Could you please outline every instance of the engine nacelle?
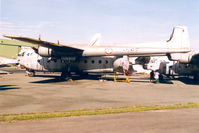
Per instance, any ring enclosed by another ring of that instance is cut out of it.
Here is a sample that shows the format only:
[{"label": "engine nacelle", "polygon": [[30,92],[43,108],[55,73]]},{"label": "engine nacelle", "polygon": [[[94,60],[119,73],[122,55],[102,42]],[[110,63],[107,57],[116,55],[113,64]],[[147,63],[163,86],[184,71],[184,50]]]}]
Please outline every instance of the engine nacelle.
[{"label": "engine nacelle", "polygon": [[177,53],[171,54],[168,56],[169,60],[174,61],[178,61],[182,63],[190,63],[190,62],[192,58],[195,53],[196,52],[190,52],[188,53]]},{"label": "engine nacelle", "polygon": [[123,72],[123,58],[119,58],[115,60],[113,64],[114,71],[121,72]]},{"label": "engine nacelle", "polygon": [[123,56],[123,58],[119,58],[114,61],[113,66],[114,71],[118,72],[122,72],[127,71],[125,70],[131,71],[132,68],[128,58],[127,56]]},{"label": "engine nacelle", "polygon": [[37,54],[38,54],[43,57],[67,57],[80,56],[82,55],[82,51],[78,51],[67,49],[69,50],[60,49],[62,48],[58,49],[53,49],[45,47],[39,46],[39,48],[33,48]]},{"label": "engine nacelle", "polygon": [[48,57],[52,56],[52,49],[50,48],[40,46],[38,49],[38,53],[39,55],[44,57]]}]

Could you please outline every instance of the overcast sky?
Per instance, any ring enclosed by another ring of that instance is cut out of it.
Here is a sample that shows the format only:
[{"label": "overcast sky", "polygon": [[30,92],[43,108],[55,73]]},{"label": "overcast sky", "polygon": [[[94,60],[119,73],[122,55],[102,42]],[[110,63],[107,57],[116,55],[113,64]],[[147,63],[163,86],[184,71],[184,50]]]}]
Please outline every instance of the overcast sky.
[{"label": "overcast sky", "polygon": [[31,37],[38,38],[39,34],[41,34],[41,39],[56,42],[58,39],[62,44],[81,43],[89,43],[92,36],[96,33],[102,33],[102,43],[138,43],[168,40],[174,26],[178,25],[187,26],[189,31],[190,40],[192,49],[199,49],[199,0],[0,0],[1,4],[1,8],[0,15],[1,13],[0,31],[1,39],[3,34],[9,33]]}]

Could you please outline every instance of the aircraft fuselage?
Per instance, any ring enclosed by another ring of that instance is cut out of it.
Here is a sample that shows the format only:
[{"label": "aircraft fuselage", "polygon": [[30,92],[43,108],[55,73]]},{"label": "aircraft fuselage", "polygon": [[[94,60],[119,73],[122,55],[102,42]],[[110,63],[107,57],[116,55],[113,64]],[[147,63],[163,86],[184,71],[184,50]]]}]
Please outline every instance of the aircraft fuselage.
[{"label": "aircraft fuselage", "polygon": [[43,57],[36,53],[35,52],[33,49],[30,48],[20,52],[18,56],[18,60],[19,64],[25,67],[30,70],[36,71],[62,72],[103,72],[113,72],[113,62],[117,59],[113,56],[109,56],[93,57],[74,57],[76,56],[58,58],[50,57]]}]

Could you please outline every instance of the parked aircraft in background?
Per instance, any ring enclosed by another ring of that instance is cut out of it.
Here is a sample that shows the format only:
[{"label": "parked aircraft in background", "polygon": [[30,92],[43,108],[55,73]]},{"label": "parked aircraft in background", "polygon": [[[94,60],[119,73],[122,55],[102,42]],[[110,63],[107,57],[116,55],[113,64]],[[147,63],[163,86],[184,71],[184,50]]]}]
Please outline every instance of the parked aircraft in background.
[{"label": "parked aircraft in background", "polygon": [[5,57],[0,57],[0,67],[10,66],[17,63],[17,60],[16,59],[12,59]]},{"label": "parked aircraft in background", "polygon": [[166,62],[162,62],[161,65],[160,69],[161,73],[168,75],[176,75],[189,76],[193,76],[195,81],[199,79],[199,52],[195,51],[190,51],[192,52],[184,53],[168,54],[169,59],[172,61],[175,61],[172,63]]},{"label": "parked aircraft in background", "polygon": [[38,48],[30,48],[22,50],[19,54],[18,60],[21,65],[25,66],[30,73],[34,74],[35,71],[43,71],[58,72],[62,72],[61,76],[65,77],[71,72],[80,72],[78,73],[87,72],[98,72],[102,73],[107,72],[123,72],[130,71],[132,63],[129,60],[129,56],[135,56],[135,57],[139,56],[162,55],[166,55],[170,53],[185,53],[190,51],[188,36],[188,32],[186,27],[177,26],[174,29],[169,40],[164,42],[159,42],[139,44],[128,44],[130,45],[125,44],[118,46],[97,46],[93,45],[98,41],[99,34],[94,40],[94,44],[84,45],[62,45],[58,43],[54,43],[43,41],[40,39],[34,39],[25,37],[8,35],[3,36],[9,38],[27,42],[38,45]]},{"label": "parked aircraft in background", "polygon": [[[16,59],[12,59],[5,57],[0,57],[0,68],[4,67],[8,67],[14,64],[17,64],[17,60]],[[0,70],[0,74],[9,74],[10,72],[2,70]]]},{"label": "parked aircraft in background", "polygon": [[160,66],[161,63],[164,62],[173,63],[173,61],[170,61],[167,56],[154,56],[152,57],[151,57],[149,62],[150,63],[146,64],[145,68],[149,70],[153,70],[154,71],[159,70]]}]

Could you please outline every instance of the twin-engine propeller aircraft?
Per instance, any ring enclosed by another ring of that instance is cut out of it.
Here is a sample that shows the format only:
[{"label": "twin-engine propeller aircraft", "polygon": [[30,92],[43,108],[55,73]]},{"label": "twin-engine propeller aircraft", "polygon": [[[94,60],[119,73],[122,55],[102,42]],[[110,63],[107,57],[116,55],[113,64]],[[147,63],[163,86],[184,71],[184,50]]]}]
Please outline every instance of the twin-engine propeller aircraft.
[{"label": "twin-engine propeller aircraft", "polygon": [[85,73],[94,72],[98,72],[102,73],[109,72],[120,72],[124,73],[130,71],[132,67],[131,68],[131,63],[129,60],[129,56],[135,56],[135,57],[139,56],[162,55],[166,55],[170,53],[185,53],[190,51],[188,36],[188,32],[186,27],[176,26],[174,28],[170,38],[168,41],[160,42],[149,43],[139,44],[126,44],[115,46],[103,46],[95,45],[95,43],[99,43],[100,37],[99,33],[92,42],[88,45],[63,45],[59,43],[55,43],[44,41],[40,39],[34,39],[26,37],[19,36],[5,35],[3,36],[5,37],[22,41],[27,42],[38,45],[38,48],[34,48],[22,49],[18,56],[19,64],[27,68],[27,69],[30,74],[34,74],[35,70],[36,71],[62,72],[61,77],[65,78],[71,72],[80,72],[78,73],[87,72]]}]

